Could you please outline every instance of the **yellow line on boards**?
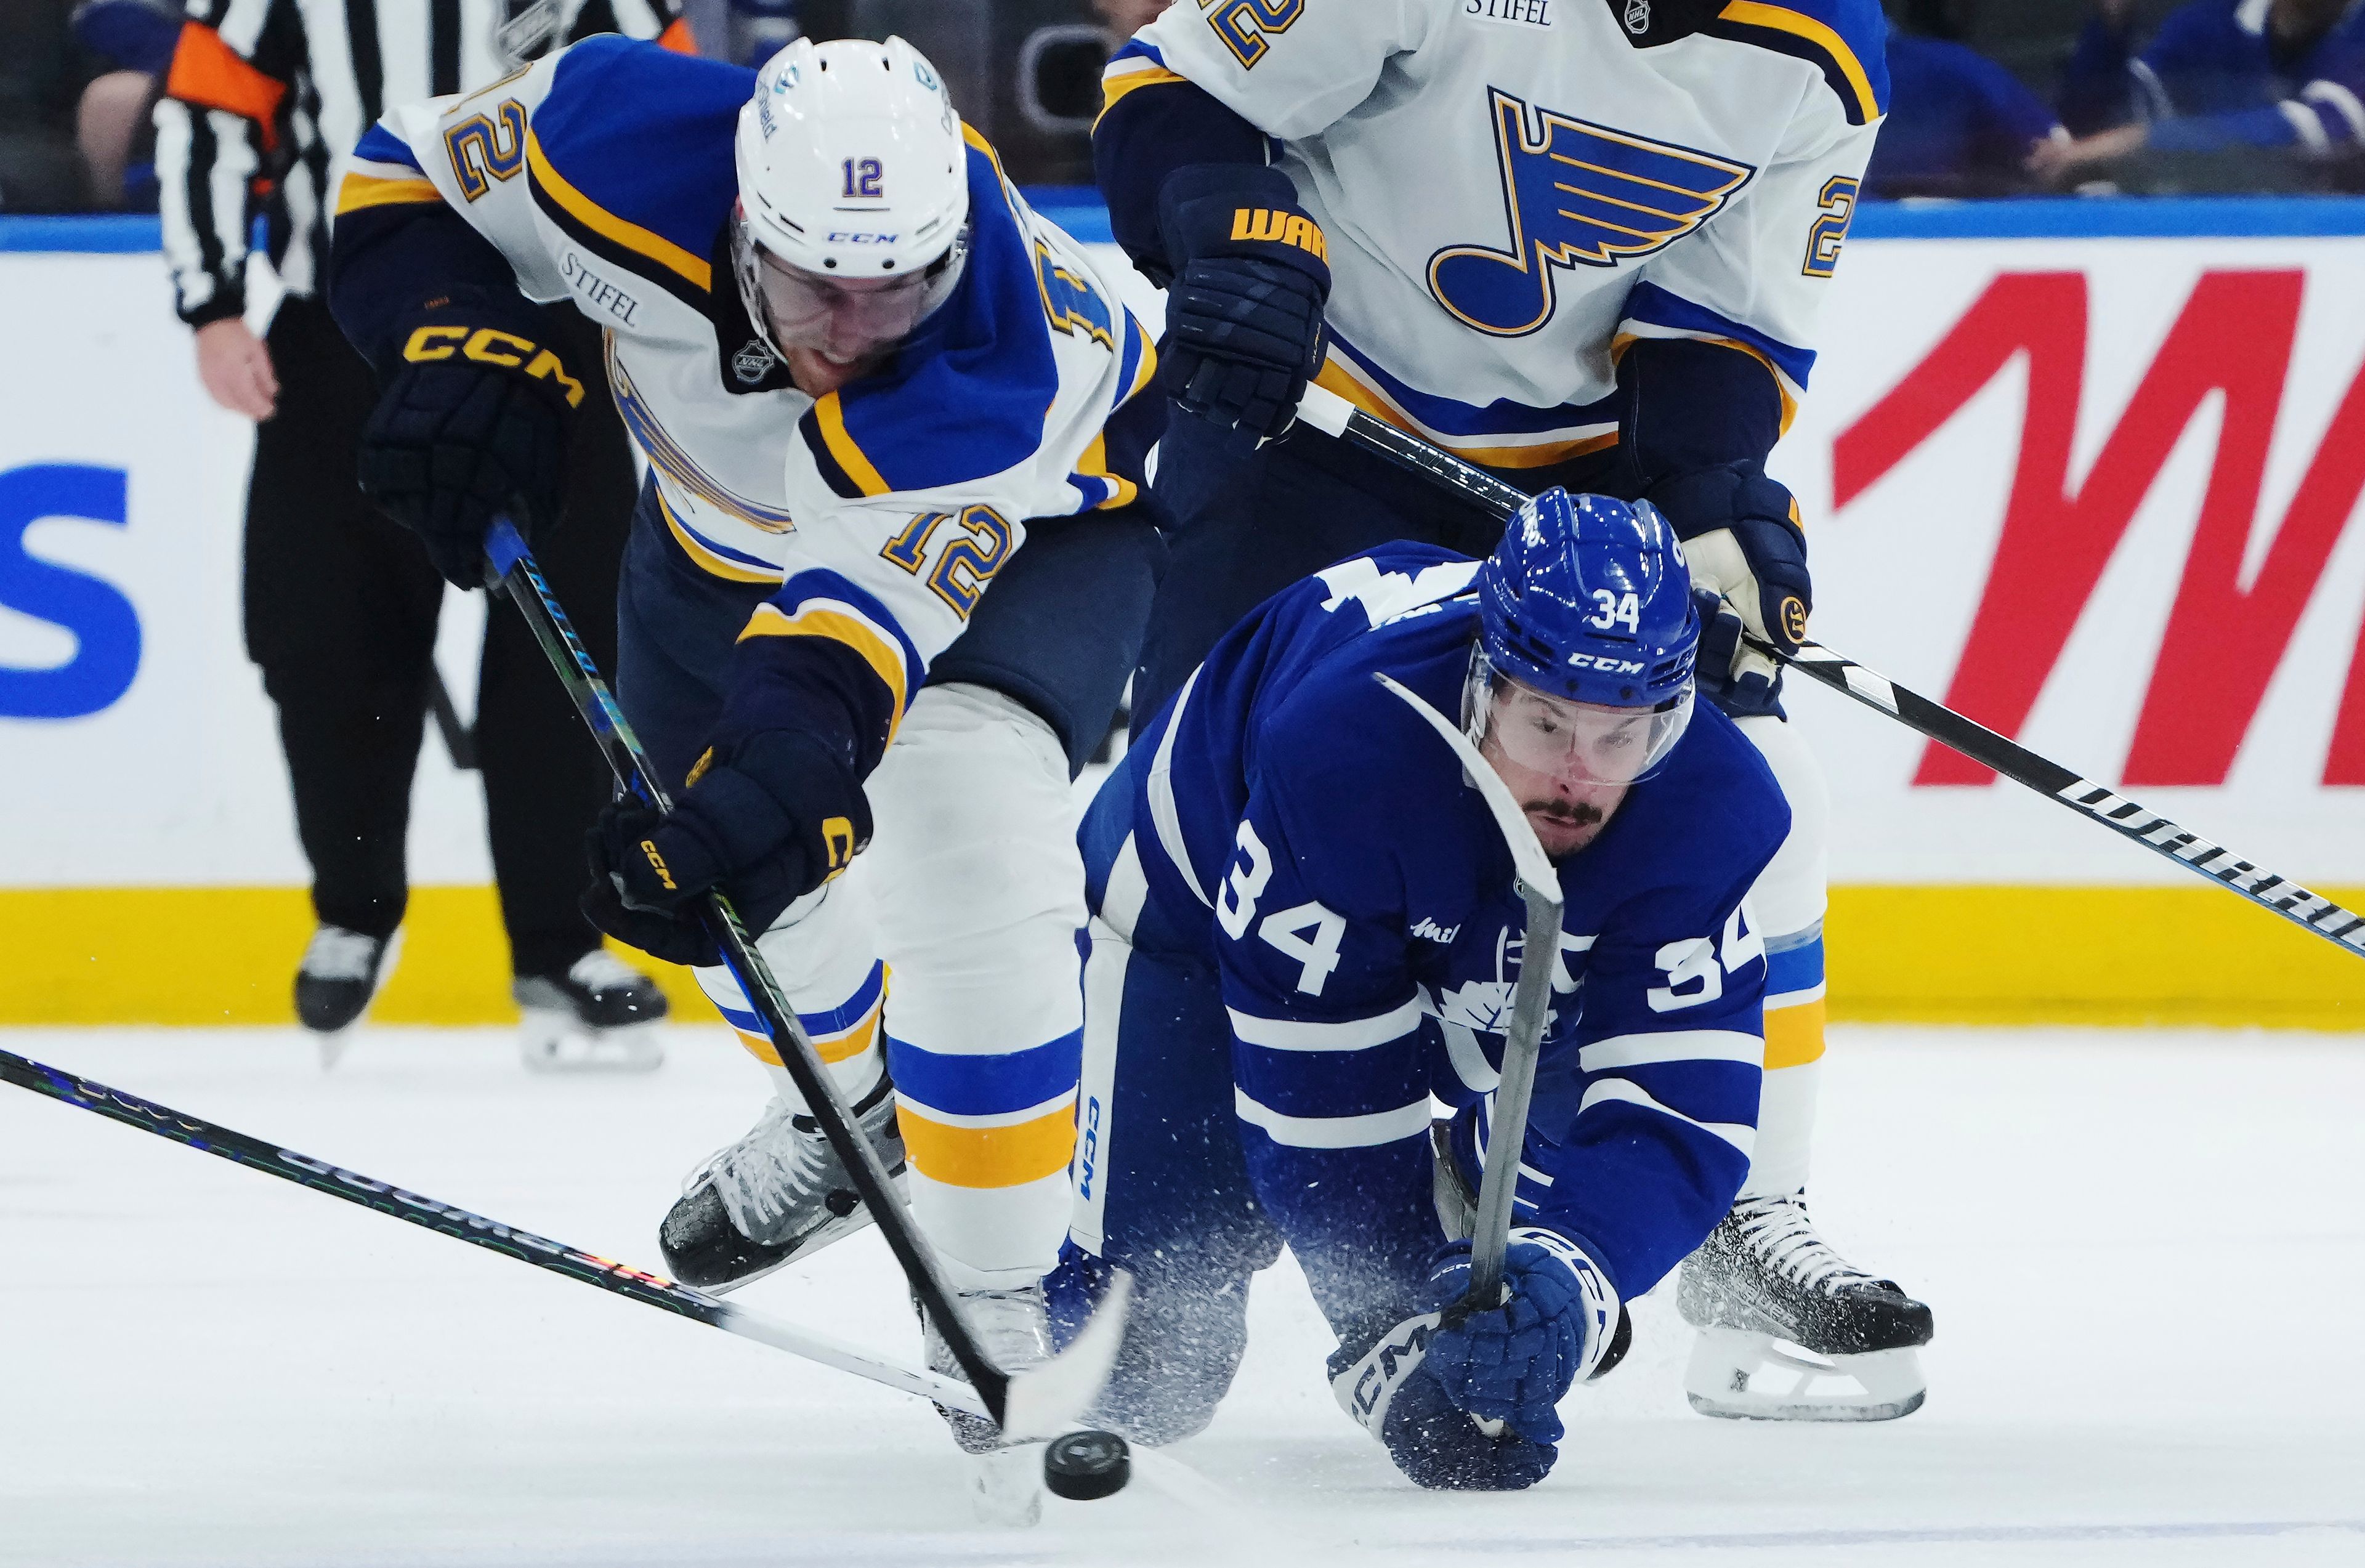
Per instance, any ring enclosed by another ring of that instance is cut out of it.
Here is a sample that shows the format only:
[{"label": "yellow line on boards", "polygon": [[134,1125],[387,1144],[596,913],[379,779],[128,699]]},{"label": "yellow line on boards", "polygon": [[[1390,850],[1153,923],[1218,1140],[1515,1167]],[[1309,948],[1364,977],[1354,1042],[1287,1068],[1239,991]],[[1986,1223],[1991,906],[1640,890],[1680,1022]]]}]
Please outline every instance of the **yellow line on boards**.
[{"label": "yellow line on boards", "polygon": [[[308,898],[302,888],[219,888],[0,889],[0,1025],[267,1025],[293,1023],[292,987],[295,969],[315,923]],[[478,1025],[514,1022],[507,942],[491,887],[416,887],[411,893],[398,967],[371,1012],[373,1021],[399,1025]],[[720,1021],[688,971],[626,951],[623,956],[658,977],[678,1021]]]},{"label": "yellow line on boards", "polygon": [[[1832,1022],[2258,1025],[2365,1032],[2365,962],[2209,887],[1835,887],[1825,931]],[[0,1025],[269,1025],[292,1021],[291,978],[314,921],[305,891],[295,888],[0,889]],[[387,1024],[475,1025],[512,1021],[506,943],[490,887],[431,887],[413,890],[400,965],[371,1015]],[[626,954],[657,973],[681,1021],[718,1018],[686,971]],[[2326,889],[2326,896],[2358,908],[2365,890]]]},{"label": "yellow line on boards", "polygon": [[[2197,886],[2078,887],[1853,886],[1833,888],[1825,929],[1830,1017],[1835,1022],[2252,1025],[2365,1032],[2365,957],[2351,955],[2225,892]],[[2358,909],[2361,890],[2331,889],[2324,895]]]}]

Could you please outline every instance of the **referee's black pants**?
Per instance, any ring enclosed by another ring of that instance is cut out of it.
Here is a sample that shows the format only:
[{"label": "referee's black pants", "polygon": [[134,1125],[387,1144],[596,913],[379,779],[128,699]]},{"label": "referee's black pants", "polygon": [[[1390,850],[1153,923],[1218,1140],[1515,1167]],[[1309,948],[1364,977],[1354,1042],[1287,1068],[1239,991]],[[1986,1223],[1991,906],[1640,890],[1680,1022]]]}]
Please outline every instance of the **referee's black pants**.
[{"label": "referee's black pants", "polygon": [[[416,538],[369,504],[357,488],[354,449],[377,393],[373,376],[317,298],[287,299],[267,334],[280,388],[277,415],[259,427],[248,501],[243,581],[245,644],[276,707],[301,842],[313,871],[313,903],[319,920],[382,938],[401,924],[407,904],[406,840],[412,778],[425,724],[443,583]],[[493,605],[481,658],[476,739],[488,812],[491,855],[515,975],[557,975],[600,943],[577,906],[586,873],[583,838],[610,793],[608,770],[556,677],[514,610]],[[618,575],[637,485],[626,437],[606,389],[597,331],[569,311],[552,311],[555,336],[588,392],[572,441],[563,525],[536,537],[539,562],[596,658],[612,671]]]}]

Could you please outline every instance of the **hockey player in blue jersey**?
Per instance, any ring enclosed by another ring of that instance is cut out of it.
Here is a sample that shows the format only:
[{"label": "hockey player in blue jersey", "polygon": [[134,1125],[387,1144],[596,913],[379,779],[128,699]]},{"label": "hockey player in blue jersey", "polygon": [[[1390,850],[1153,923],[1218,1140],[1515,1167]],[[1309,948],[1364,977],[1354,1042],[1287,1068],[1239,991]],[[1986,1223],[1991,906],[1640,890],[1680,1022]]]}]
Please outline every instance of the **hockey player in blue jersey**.
[{"label": "hockey player in blue jersey", "polygon": [[902,40],[791,44],[757,73],[609,39],[565,50],[480,92],[397,109],[361,141],[342,186],[332,306],[385,384],[360,454],[364,487],[415,530],[454,582],[481,583],[483,530],[496,512],[548,521],[561,437],[583,389],[544,330],[548,308],[576,308],[604,328],[608,378],[649,468],[622,577],[616,693],[678,804],[669,818],[619,801],[595,832],[588,911],[606,930],[655,955],[688,964],[780,1087],[755,1130],[698,1170],[659,1232],[672,1271],[704,1289],[728,1289],[868,1221],[698,919],[699,893],[728,889],[824,1058],[909,1196],[989,1353],[1007,1367],[1042,1354],[1041,1281],[1065,1237],[1081,1017],[1075,932],[1083,923],[1069,780],[1104,733],[1133,661],[1161,548],[1141,496],[1141,462],[1161,422],[1151,345],[1072,241],[1029,210],[985,141],[961,125],[934,69]]},{"label": "hockey player in blue jersey", "polygon": [[[1247,1282],[1288,1246],[1339,1341],[1329,1368],[1341,1406],[1422,1485],[1489,1489],[1531,1485],[1553,1462],[1559,1397],[1612,1357],[1622,1302],[1649,1290],[1719,1224],[1748,1170],[1760,1083],[1767,962],[1745,895],[1787,834],[1789,814],[1767,765],[1728,719],[1693,700],[1698,620],[1680,545],[1653,507],[1552,490],[1529,504],[1484,563],[1410,543],[1342,561],[1276,595],[1225,636],[1099,791],[1082,830],[1093,918],[1075,1234],[1053,1294],[1064,1316],[1115,1268],[1135,1276],[1132,1317],[1098,1420],[1151,1442],[1188,1436],[1210,1419],[1245,1347]],[[1509,1305],[1440,1323],[1467,1289],[1469,1220],[1514,985],[1522,964],[1556,965],[1508,1255]],[[1454,753],[1376,676],[1385,674],[1463,725],[1557,862],[1565,907],[1558,953],[1526,954],[1510,847]],[[1432,1129],[1432,1095],[1456,1110]]]},{"label": "hockey player in blue jersey", "polygon": [[2335,175],[2365,142],[2365,11],[2348,0],[2192,0],[2169,13],[2140,53],[2134,48],[2136,8],[2127,0],[2099,0],[2062,74],[2061,116],[2079,139],[2040,151],[2038,170],[2057,182],[2090,176],[2138,153],[2189,158],[2232,154],[2244,184],[2268,186]]},{"label": "hockey player in blue jersey", "polygon": [[[1703,630],[1700,688],[1765,754],[1791,804],[1792,834],[1754,893],[1772,966],[1763,1109],[1753,1171],[1729,1220],[1682,1271],[1677,1300],[1701,1333],[1686,1383],[1695,1407],[1720,1416],[1867,1420],[1902,1414],[1919,1399],[1874,1394],[1933,1332],[1929,1308],[1835,1252],[1809,1220],[1803,1194],[1821,1070],[1827,795],[1815,757],[1783,715],[1775,649],[1797,647],[1813,599],[1794,498],[1765,467],[1813,371],[1816,330],[1888,98],[1878,0],[1248,0],[1170,9],[1111,59],[1093,145],[1115,238],[1168,297],[1161,374],[1176,407],[1158,469],[1175,549],[1149,622],[1134,712],[1146,718],[1238,617],[1298,576],[1395,538],[1485,554],[1499,532],[1492,517],[1358,451],[1288,427],[1307,380],[1531,493],[1551,486],[1652,501],[1683,539],[1695,582],[1723,602]],[[1806,1399],[1779,1394],[1777,1340],[1805,1347],[1838,1369]]]}]

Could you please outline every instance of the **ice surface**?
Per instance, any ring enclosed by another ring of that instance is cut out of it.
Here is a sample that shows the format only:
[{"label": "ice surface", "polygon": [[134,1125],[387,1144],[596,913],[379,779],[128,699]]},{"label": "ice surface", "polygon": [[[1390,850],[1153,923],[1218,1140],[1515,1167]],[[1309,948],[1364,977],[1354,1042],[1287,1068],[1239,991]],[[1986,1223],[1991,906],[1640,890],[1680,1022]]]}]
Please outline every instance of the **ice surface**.
[{"label": "ice surface", "polygon": [[[932,1412],[902,1397],[0,1085],[0,1564],[642,1565],[1544,1562],[2042,1565],[2365,1563],[2365,1228],[2355,1193],[2365,1126],[2365,1041],[2228,1033],[2076,1033],[1835,1028],[1812,1197],[1825,1233],[1860,1262],[1894,1273],[1936,1309],[1928,1407],[1902,1422],[1860,1428],[1730,1424],[1692,1416],[1679,1390],[1688,1338],[1664,1293],[1640,1305],[1635,1355],[1604,1384],[1572,1394],[1561,1467],[1536,1493],[1497,1498],[1419,1494],[1335,1410],[1319,1378],[1327,1336],[1286,1263],[1259,1283],[1248,1364],[1215,1427],[1103,1504],[1051,1504],[1038,1530],[991,1534],[970,1522],[960,1461]],[[7,1032],[0,1046],[592,1250],[655,1266],[654,1226],[689,1166],[753,1120],[766,1087],[720,1031],[678,1030],[661,1074],[611,1081],[528,1078],[503,1032],[372,1031],[331,1076],[294,1031]],[[882,1248],[868,1235],[745,1293],[751,1305],[903,1355],[917,1339]]]}]

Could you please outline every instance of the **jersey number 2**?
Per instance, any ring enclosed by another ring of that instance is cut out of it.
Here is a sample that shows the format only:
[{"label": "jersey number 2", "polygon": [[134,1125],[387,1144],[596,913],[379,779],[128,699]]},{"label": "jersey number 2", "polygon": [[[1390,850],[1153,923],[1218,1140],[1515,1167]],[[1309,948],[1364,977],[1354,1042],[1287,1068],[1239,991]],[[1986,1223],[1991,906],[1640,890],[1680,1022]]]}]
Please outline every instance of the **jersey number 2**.
[{"label": "jersey number 2", "polygon": [[1834,176],[1824,183],[1819,196],[1820,216],[1812,225],[1801,274],[1808,277],[1827,279],[1833,276],[1857,198],[1859,181],[1851,177]]},{"label": "jersey number 2", "polygon": [[1267,36],[1286,31],[1303,14],[1307,0],[1200,0],[1209,25],[1245,69],[1253,69],[1270,49]]}]

